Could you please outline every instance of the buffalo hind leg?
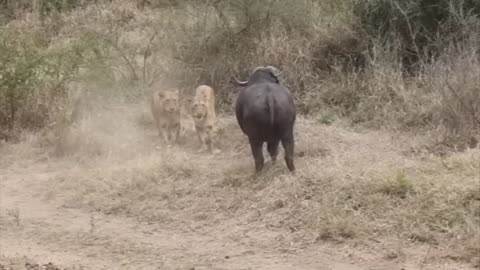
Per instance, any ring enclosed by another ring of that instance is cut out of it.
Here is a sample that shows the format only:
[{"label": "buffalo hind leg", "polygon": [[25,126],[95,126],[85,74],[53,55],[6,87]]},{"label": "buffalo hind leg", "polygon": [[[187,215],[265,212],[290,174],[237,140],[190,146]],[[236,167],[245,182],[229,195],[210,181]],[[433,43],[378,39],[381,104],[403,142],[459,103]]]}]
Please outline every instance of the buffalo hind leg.
[{"label": "buffalo hind leg", "polygon": [[294,137],[292,133],[290,133],[282,139],[282,144],[285,150],[285,161],[288,168],[291,172],[295,172],[294,157]]},{"label": "buffalo hind leg", "polygon": [[272,140],[274,141],[269,141],[267,144],[267,149],[270,155],[272,163],[272,165],[275,164],[278,155],[279,149],[279,140]]},{"label": "buffalo hind leg", "polygon": [[263,141],[256,140],[252,139],[249,139],[250,144],[253,157],[254,157],[255,163],[255,172],[258,173],[262,171],[264,164],[264,158],[262,150],[263,142]]}]

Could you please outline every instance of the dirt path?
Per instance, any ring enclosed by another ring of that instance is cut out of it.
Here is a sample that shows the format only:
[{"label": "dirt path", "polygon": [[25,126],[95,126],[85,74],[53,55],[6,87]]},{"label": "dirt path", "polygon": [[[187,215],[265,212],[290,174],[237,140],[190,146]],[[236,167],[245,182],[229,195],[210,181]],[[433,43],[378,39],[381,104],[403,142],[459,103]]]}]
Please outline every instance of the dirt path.
[{"label": "dirt path", "polygon": [[45,168],[37,167],[34,171],[25,172],[32,169],[3,171],[1,175],[0,211],[1,217],[0,226],[1,232],[0,255],[10,258],[26,257],[39,263],[51,262],[66,267],[79,265],[89,269],[295,269],[340,269],[347,270],[366,269],[342,262],[342,258],[335,258],[331,255],[313,256],[309,254],[280,254],[253,246],[246,246],[218,236],[198,233],[188,228],[166,228],[156,224],[148,224],[129,219],[96,214],[92,215],[77,209],[69,209],[56,206],[54,202],[46,202],[42,197],[45,192],[46,182],[54,173]]}]

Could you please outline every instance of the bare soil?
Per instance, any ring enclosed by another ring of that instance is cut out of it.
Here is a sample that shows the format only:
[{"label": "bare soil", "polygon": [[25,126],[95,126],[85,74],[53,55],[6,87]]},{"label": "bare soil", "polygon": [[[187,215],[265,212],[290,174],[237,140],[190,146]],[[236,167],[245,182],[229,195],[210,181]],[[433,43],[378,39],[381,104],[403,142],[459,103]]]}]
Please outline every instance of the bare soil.
[{"label": "bare soil", "polygon": [[[25,257],[34,263],[45,263],[52,262],[68,269],[75,267],[83,267],[83,269],[341,269],[350,270],[363,268],[347,262],[348,260],[334,254],[325,253],[320,257],[274,252],[251,245],[246,245],[227,240],[221,235],[197,233],[187,228],[174,228],[145,223],[126,218],[107,216],[97,213],[92,215],[87,212],[59,207],[40,199],[49,176],[56,172],[45,172],[49,170],[37,165],[37,170],[28,169],[15,175],[2,175],[1,198],[2,213],[1,230],[1,263],[7,269],[24,269],[22,264],[17,266],[10,261]],[[19,209],[18,223],[13,213],[11,209]],[[92,218],[95,225],[92,229]]]}]

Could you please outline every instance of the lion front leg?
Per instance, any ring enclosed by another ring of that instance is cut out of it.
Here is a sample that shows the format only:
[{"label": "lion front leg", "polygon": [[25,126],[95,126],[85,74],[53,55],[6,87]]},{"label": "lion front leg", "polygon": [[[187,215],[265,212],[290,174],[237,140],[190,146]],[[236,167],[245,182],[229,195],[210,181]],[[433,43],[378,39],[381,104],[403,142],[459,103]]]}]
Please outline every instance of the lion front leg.
[{"label": "lion front leg", "polygon": [[160,137],[162,137],[162,125],[159,119],[155,119],[155,125],[157,129],[158,135]]},{"label": "lion front leg", "polygon": [[172,139],[174,143],[178,143],[179,139],[179,138],[181,127],[180,123],[177,123],[173,125],[172,130]]},{"label": "lion front leg", "polygon": [[213,153],[214,149],[213,148],[213,126],[209,126],[211,125],[207,126],[206,134],[206,138],[205,143],[206,147],[210,153]]},{"label": "lion front leg", "polygon": [[207,148],[206,145],[205,131],[201,128],[200,127],[196,127],[196,131],[198,139],[199,139],[200,147],[198,151],[198,152],[202,152],[203,151]]},{"label": "lion front leg", "polygon": [[163,124],[161,129],[161,133],[165,144],[168,145],[169,145],[170,142],[169,137],[170,137],[169,134],[168,125],[164,124]]}]

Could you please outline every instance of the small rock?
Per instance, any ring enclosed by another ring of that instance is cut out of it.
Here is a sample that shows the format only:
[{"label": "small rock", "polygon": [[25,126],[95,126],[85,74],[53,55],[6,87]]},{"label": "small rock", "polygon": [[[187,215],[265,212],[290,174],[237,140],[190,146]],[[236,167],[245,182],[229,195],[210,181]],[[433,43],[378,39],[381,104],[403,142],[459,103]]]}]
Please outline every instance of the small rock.
[{"label": "small rock", "polygon": [[279,200],[275,201],[274,205],[275,209],[283,208],[284,206],[284,202],[282,200]]}]

